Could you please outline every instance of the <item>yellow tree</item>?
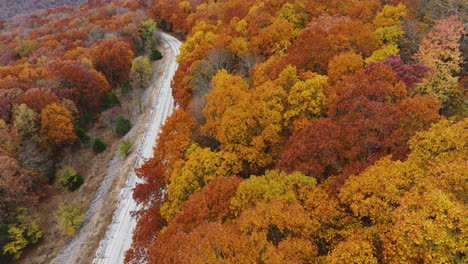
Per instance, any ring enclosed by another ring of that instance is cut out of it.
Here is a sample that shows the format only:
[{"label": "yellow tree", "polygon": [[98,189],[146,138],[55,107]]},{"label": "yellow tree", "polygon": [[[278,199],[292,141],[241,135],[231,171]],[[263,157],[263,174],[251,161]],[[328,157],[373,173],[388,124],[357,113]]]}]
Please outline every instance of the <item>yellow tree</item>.
[{"label": "yellow tree", "polygon": [[468,224],[468,207],[465,202],[468,185],[466,181],[467,173],[466,158],[468,154],[466,128],[468,120],[466,119],[456,124],[445,120],[434,125],[427,131],[419,133],[409,141],[411,152],[405,162],[393,161],[388,157],[381,160],[364,172],[356,176],[351,176],[341,190],[339,196],[342,203],[350,209],[352,213],[362,223],[364,231],[373,233],[383,244],[383,250],[379,255],[388,263],[453,263],[466,261],[465,253],[467,249],[465,241]]},{"label": "yellow tree", "polygon": [[229,75],[226,70],[220,70],[212,79],[213,89],[206,97],[207,101],[205,109],[203,111],[207,121],[202,130],[206,133],[216,136],[216,132],[221,124],[221,117],[226,110],[238,102],[247,92],[249,87],[247,83],[242,80],[242,78]]},{"label": "yellow tree", "polygon": [[400,20],[403,17],[407,15],[406,7],[401,3],[396,6],[389,5],[385,5],[381,12],[377,14],[373,21],[373,25],[377,28],[376,29],[373,34],[381,41],[382,47],[378,50],[374,51],[370,57],[366,58],[365,63],[375,62],[380,62],[386,59],[390,55],[396,55],[400,52],[397,43],[397,42],[403,35],[403,30],[401,29]]},{"label": "yellow tree", "polygon": [[355,53],[351,51],[335,55],[330,61],[328,65],[328,76],[331,84],[335,84],[337,82],[342,80],[348,76],[350,76],[356,72],[364,67],[364,61],[361,55]]},{"label": "yellow tree", "polygon": [[72,120],[71,116],[69,112],[66,108],[59,106],[55,103],[45,107],[41,113],[41,133],[46,140],[50,143],[59,146],[67,144],[71,144],[75,141],[76,137]]},{"label": "yellow tree", "polygon": [[288,109],[285,113],[285,119],[288,120],[298,117],[304,117],[308,119],[319,116],[323,113],[328,102],[326,95],[328,87],[328,77],[320,75],[317,75],[312,78],[304,81],[300,81],[294,84],[289,93],[288,100]]},{"label": "yellow tree", "polygon": [[[466,242],[466,236],[468,229],[468,207],[464,200],[458,201],[449,193],[444,192],[430,183],[440,177],[433,177],[430,181],[422,182],[405,195],[401,202],[401,206],[395,210],[394,217],[394,225],[390,231],[385,236],[385,254],[386,260],[390,263],[402,262],[407,263],[465,263],[468,259],[465,254],[468,249]],[[467,169],[465,164],[464,170],[466,173]]]},{"label": "yellow tree", "polygon": [[259,177],[257,176],[252,176],[240,184],[235,197],[231,201],[231,208],[234,214],[235,215],[239,215],[241,211],[254,205],[259,202],[267,202],[275,199],[279,199],[287,203],[292,202],[297,199],[300,187],[306,186],[315,185],[316,181],[314,178],[305,176],[298,172],[290,174],[283,172],[273,170],[271,171],[267,171],[264,176]]},{"label": "yellow tree", "polygon": [[221,70],[213,79],[214,88],[211,93],[207,95],[207,105],[203,111],[206,117],[206,124],[202,127],[202,131],[215,138],[220,144],[220,149],[228,152],[235,153],[246,165],[243,171],[244,175],[254,174],[260,171],[261,169],[271,165],[274,161],[282,141],[281,131],[283,130],[282,113],[282,106],[274,98],[276,97],[268,93],[275,93],[275,90],[264,89],[249,91],[247,83],[237,76],[230,76],[225,70]]},{"label": "yellow tree", "polygon": [[190,195],[202,188],[211,181],[217,178],[232,175],[240,171],[241,167],[236,155],[226,152],[213,152],[208,148],[202,148],[196,145],[193,145],[186,153],[187,159],[182,168],[176,169],[171,173],[170,184],[167,190],[167,196],[168,202],[162,205],[161,212],[162,216],[167,220],[172,219],[175,214],[180,211],[184,202],[188,199]]}]

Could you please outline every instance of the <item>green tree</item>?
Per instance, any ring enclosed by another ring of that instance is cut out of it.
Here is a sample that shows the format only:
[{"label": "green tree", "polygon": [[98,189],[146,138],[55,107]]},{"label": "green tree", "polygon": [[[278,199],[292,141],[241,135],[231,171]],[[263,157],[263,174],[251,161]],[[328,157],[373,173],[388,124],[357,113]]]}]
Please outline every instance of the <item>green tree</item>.
[{"label": "green tree", "polygon": [[84,181],[81,175],[80,175],[72,168],[68,166],[64,166],[56,172],[56,183],[60,189],[68,191],[74,191],[80,187]]},{"label": "green tree", "polygon": [[106,92],[108,91],[104,92],[102,100],[103,103],[102,108],[106,110],[115,106],[120,106],[121,104],[121,103],[116,93],[114,91]]},{"label": "green tree", "polygon": [[131,81],[130,80],[126,80],[122,83],[121,87],[122,85],[122,93],[125,95],[129,95],[131,93],[132,89]]},{"label": "green tree", "polygon": [[129,132],[131,130],[132,126],[131,122],[128,119],[121,115],[120,114],[117,118],[116,131],[119,135],[123,136]]},{"label": "green tree", "polygon": [[100,153],[106,150],[107,146],[101,139],[97,138],[96,138],[93,143],[93,151],[98,154],[99,153]]},{"label": "green tree", "polygon": [[163,57],[160,51],[156,48],[152,48],[151,51],[150,57],[151,61],[159,60],[163,58]]},{"label": "green tree", "polygon": [[147,19],[149,20],[142,21],[139,29],[141,37],[142,37],[144,45],[151,48],[152,47],[156,44],[156,40],[153,35],[157,28],[157,23],[152,19]]}]

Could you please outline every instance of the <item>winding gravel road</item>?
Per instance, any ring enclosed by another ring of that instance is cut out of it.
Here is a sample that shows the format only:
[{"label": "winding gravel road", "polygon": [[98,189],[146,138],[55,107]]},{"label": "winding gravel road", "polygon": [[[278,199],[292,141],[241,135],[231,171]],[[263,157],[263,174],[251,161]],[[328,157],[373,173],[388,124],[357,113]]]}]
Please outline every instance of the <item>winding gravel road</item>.
[{"label": "winding gravel road", "polygon": [[[97,249],[95,258],[92,263],[95,264],[116,264],[123,263],[126,250],[128,250],[131,244],[133,231],[136,225],[136,219],[130,215],[130,212],[139,209],[132,197],[132,190],[139,181],[133,170],[132,170],[120,195],[120,200],[113,216],[112,222],[108,228],[104,238],[100,243],[99,248]],[[153,157],[153,148],[155,147],[159,132],[167,117],[171,115],[174,108],[174,101],[172,95],[171,82],[178,66],[176,62],[176,57],[179,53],[181,42],[175,38],[166,34],[162,33],[160,38],[171,48],[171,57],[168,63],[157,95],[152,108],[150,122],[148,123],[144,138],[138,150],[138,156],[134,168],[140,167],[145,160]]]}]

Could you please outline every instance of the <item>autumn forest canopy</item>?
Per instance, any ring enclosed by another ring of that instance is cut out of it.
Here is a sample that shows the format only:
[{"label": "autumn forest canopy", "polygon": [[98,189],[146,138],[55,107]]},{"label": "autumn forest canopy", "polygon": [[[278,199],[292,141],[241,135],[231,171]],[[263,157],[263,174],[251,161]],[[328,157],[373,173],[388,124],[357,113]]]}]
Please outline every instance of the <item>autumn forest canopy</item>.
[{"label": "autumn forest canopy", "polygon": [[134,190],[133,196],[142,209],[134,213],[138,221],[131,248],[126,253],[126,263],[263,263],[468,263],[468,174],[467,66],[468,48],[466,3],[461,0],[331,0],[218,0],[90,0],[79,8],[66,7],[47,10],[43,14],[0,23],[0,252],[10,259],[19,257],[24,247],[39,242],[42,233],[28,207],[46,198],[45,187],[53,185],[72,192],[81,178],[57,159],[41,166],[43,160],[90,145],[87,132],[98,126],[112,128],[123,118],[120,99],[148,84],[149,61],[160,59],[157,31],[165,31],[183,40],[172,90],[177,108],[164,125],[152,157],[136,171],[142,181]]}]

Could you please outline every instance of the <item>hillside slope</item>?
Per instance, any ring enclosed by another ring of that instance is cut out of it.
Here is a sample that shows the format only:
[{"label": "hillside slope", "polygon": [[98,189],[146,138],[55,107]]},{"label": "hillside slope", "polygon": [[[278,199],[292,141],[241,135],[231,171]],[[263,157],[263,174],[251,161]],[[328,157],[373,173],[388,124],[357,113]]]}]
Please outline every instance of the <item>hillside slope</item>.
[{"label": "hillside slope", "polygon": [[53,8],[58,7],[70,5],[74,5],[79,4],[85,2],[85,0],[56,0],[52,1],[48,0],[18,0],[14,1],[4,0],[0,0],[0,19],[5,19],[21,14],[32,12],[43,9]]}]

